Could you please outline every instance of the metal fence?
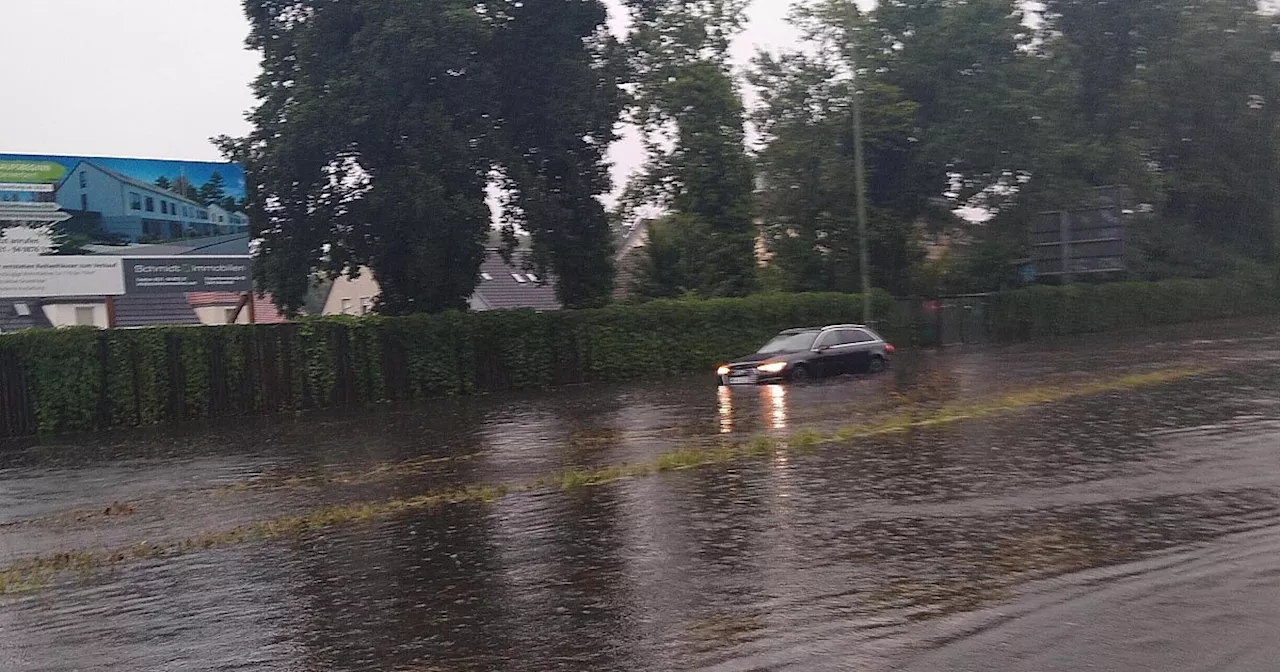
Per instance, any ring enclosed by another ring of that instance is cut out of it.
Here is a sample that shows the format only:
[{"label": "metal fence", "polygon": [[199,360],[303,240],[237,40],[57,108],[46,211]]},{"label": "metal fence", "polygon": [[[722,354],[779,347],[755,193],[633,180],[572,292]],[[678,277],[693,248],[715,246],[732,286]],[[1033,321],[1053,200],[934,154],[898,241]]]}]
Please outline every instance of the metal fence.
[{"label": "metal fence", "polygon": [[935,299],[909,298],[897,299],[891,321],[892,330],[896,333],[911,334],[912,344],[924,346],[946,346],[983,344],[989,342],[991,337],[988,311],[990,294],[979,294]]}]

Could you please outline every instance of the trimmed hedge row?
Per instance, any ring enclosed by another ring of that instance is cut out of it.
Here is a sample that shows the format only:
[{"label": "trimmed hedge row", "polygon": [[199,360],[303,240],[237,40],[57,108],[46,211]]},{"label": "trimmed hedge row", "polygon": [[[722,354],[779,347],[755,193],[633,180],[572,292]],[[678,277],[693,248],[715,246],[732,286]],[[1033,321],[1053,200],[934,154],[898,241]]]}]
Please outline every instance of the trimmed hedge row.
[{"label": "trimmed hedge row", "polygon": [[[367,404],[570,384],[660,378],[712,369],[719,361],[753,350],[781,329],[802,325],[860,321],[862,299],[857,295],[809,294],[698,301],[661,301],[640,305],[542,314],[526,311],[385,318],[326,318],[272,326],[169,327],[103,331],[84,329],[24,332],[0,337],[0,436],[85,430]],[[874,310],[884,315],[892,308],[892,297],[877,293]]]},{"label": "trimmed hedge row", "polygon": [[[540,314],[526,311],[385,318],[326,318],[273,326],[174,327],[102,331],[83,329],[36,331],[0,336],[0,436],[74,431],[367,404],[570,384],[652,379],[709,370],[724,359],[751,351],[781,329],[804,325],[862,321],[859,295],[801,294],[698,301],[659,301],[640,305]],[[1277,312],[1276,284],[1269,280],[1216,280],[1031,288],[990,297],[987,312],[989,332],[1000,341],[1024,340],[1103,330]],[[916,343],[920,334],[891,326],[880,329],[893,341]],[[875,315],[892,314],[895,300],[879,292],[874,298]]]},{"label": "trimmed hedge row", "polygon": [[997,340],[1005,342],[1035,340],[1069,335],[1274,313],[1280,311],[1280,292],[1275,278],[1259,277],[1210,280],[1172,280],[1157,282],[1135,282],[1054,287],[1040,286],[994,295],[988,300],[987,317],[992,335]]}]

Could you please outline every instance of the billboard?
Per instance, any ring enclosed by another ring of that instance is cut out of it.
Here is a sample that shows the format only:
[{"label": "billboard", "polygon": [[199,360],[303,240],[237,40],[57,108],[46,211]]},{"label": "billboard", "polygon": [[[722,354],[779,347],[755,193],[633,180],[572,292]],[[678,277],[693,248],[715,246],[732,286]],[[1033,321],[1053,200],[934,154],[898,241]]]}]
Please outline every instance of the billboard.
[{"label": "billboard", "polygon": [[1069,276],[1081,274],[1121,272],[1125,270],[1126,223],[1123,206],[1125,199],[1124,190],[1116,188],[1096,189],[1092,198],[1073,209],[1039,213],[1031,223],[1030,242],[1033,253],[1034,274],[1038,276]]},{"label": "billboard", "polygon": [[121,295],[125,293],[121,260],[117,258],[84,256],[57,256],[52,254],[55,250],[55,238],[46,227],[12,226],[0,230],[0,299],[42,297],[93,296]]},{"label": "billboard", "polygon": [[123,273],[125,293],[131,295],[198,291],[247,292],[253,289],[249,258],[241,256],[213,257],[205,256],[177,256],[173,257],[132,257],[123,259]]},{"label": "billboard", "polygon": [[[249,222],[244,214],[245,178],[242,167],[230,163],[55,155],[0,154],[0,298],[96,296],[193,291],[251,291],[248,257],[234,250],[248,248]],[[237,255],[212,258],[178,258],[186,248],[197,254]],[[167,255],[157,259],[130,259],[157,255]]]},{"label": "billboard", "polygon": [[[106,244],[151,243],[218,236],[247,235],[250,226],[244,213],[245,177],[242,167],[232,163],[54,155],[0,154],[0,229],[8,222],[55,223],[63,230]],[[37,209],[47,215],[33,219],[22,217]]]}]

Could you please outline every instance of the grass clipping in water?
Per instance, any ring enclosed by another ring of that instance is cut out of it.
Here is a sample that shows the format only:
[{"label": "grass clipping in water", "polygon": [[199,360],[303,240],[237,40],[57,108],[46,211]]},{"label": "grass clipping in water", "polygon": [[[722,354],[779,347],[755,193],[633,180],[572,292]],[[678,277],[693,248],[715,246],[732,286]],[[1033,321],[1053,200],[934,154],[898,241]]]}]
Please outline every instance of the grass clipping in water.
[{"label": "grass clipping in water", "polygon": [[654,461],[588,469],[571,468],[520,484],[467,487],[409,498],[335,505],[298,515],[273,518],[170,542],[143,542],[124,548],[100,551],[76,550],[17,561],[0,570],[0,595],[20,593],[47,587],[56,575],[66,572],[87,572],[136,560],[177,556],[196,551],[303,534],[452,504],[493,502],[512,494],[553,489],[567,491],[611,483],[625,479],[723,464],[741,459],[769,456],[782,449],[808,453],[826,445],[979,419],[1079,397],[1132,390],[1186,379],[1210,372],[1209,368],[1175,368],[1128,375],[1105,380],[1029,389],[980,402],[947,404],[930,409],[908,407],[871,422],[846,426],[828,434],[807,428],[785,438],[756,437],[745,443],[684,447],[661,454]]}]

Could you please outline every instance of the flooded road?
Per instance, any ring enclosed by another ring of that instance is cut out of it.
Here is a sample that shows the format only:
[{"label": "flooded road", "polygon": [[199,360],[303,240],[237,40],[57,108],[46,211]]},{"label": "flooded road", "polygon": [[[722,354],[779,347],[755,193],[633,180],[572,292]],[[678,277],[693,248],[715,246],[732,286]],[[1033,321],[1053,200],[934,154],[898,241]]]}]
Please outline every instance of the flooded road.
[{"label": "flooded road", "polygon": [[1280,652],[1280,325],[1272,320],[1222,323],[1032,346],[904,355],[886,375],[796,387],[718,389],[707,379],[458,400],[369,411],[0,444],[0,670],[542,671],[793,670],[1275,670]]}]

